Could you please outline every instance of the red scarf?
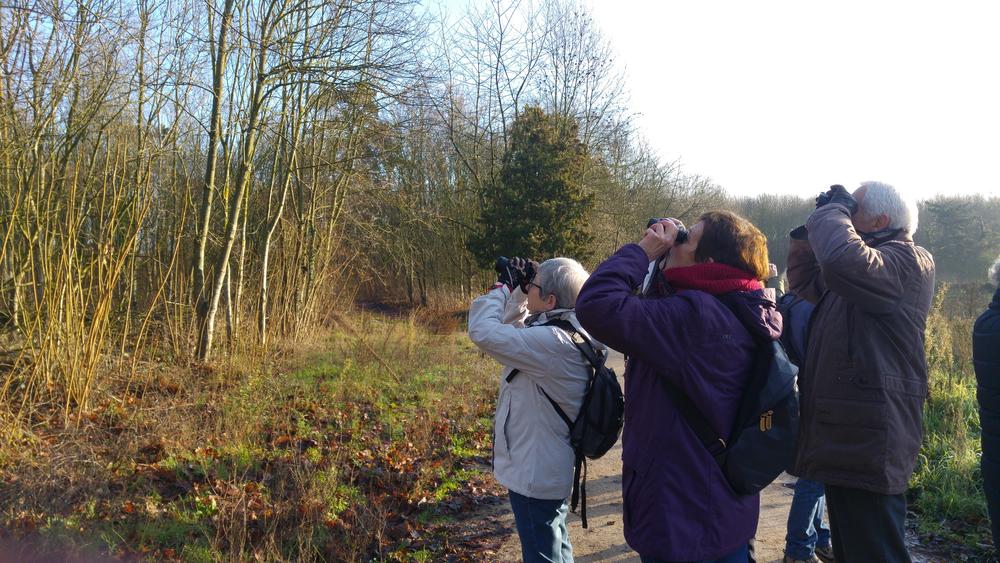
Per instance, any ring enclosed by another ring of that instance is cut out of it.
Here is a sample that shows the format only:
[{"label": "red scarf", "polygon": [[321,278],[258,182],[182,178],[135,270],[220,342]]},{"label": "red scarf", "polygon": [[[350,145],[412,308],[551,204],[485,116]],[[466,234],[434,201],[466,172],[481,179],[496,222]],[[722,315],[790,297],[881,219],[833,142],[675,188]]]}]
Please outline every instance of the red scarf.
[{"label": "red scarf", "polygon": [[664,277],[669,284],[677,290],[690,289],[700,290],[713,295],[717,295],[734,291],[750,291],[762,289],[764,285],[751,274],[738,268],[725,264],[713,262],[707,262],[684,267],[680,267],[663,270]]}]

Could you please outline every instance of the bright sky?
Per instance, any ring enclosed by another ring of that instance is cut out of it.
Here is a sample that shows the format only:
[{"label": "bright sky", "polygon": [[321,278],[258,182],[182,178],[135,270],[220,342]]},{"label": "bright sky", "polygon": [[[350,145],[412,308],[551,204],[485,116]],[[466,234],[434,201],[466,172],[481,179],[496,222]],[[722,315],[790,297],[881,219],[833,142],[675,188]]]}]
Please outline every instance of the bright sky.
[{"label": "bright sky", "polygon": [[589,0],[596,21],[625,68],[632,109],[640,114],[636,120],[646,139],[668,160],[680,159],[685,172],[710,177],[733,194],[788,193],[811,196],[838,182],[852,188],[864,180],[883,180],[924,200],[936,194],[977,193],[1000,195],[1000,2],[957,0],[946,2],[881,0],[825,2],[809,0]]}]

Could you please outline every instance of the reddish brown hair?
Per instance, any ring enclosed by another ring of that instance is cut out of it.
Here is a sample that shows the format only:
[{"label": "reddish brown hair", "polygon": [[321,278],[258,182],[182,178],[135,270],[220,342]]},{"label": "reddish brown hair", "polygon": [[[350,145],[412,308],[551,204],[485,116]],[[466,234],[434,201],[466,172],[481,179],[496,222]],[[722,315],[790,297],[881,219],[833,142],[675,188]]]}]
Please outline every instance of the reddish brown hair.
[{"label": "reddish brown hair", "polygon": [[704,214],[698,219],[704,223],[703,232],[695,252],[695,261],[703,262],[710,258],[715,262],[729,265],[745,271],[755,276],[760,281],[766,280],[768,275],[768,256],[766,236],[749,221],[732,212],[724,211],[711,211]]}]

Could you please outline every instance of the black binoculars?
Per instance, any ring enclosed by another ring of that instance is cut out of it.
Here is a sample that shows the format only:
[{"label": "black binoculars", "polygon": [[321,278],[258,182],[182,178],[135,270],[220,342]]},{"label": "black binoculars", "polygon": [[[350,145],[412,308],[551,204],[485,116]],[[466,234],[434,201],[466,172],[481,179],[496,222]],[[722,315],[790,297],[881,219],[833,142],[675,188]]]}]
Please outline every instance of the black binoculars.
[{"label": "black binoculars", "polygon": [[[687,240],[689,232],[683,227],[679,227],[678,232],[675,238],[675,244],[683,244]],[[650,218],[647,224],[647,229],[656,223],[669,220],[668,218]]]}]

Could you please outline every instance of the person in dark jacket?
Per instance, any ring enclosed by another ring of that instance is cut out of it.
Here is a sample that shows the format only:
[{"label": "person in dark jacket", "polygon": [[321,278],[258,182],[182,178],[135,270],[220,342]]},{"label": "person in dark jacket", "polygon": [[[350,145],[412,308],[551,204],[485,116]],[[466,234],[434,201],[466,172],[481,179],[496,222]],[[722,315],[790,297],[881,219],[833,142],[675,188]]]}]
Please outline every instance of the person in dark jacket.
[{"label": "person in dark jacket", "polygon": [[[979,402],[982,446],[981,469],[995,546],[1000,539],[1000,285],[998,286],[992,300],[987,309],[976,321],[973,332],[973,357],[977,383],[977,398]],[[990,270],[990,279],[995,285],[1000,283],[1000,256]]]},{"label": "person in dark jacket", "polygon": [[[821,560],[827,563],[835,561],[832,547],[830,529],[825,520],[825,496],[823,484],[809,479],[799,478],[794,487],[794,494],[787,521],[786,542],[783,563],[817,563]],[[789,291],[778,298],[778,309],[782,316],[783,326],[781,341],[789,357],[797,366],[801,366],[806,354],[806,345],[808,334],[808,328],[814,305]]]},{"label": "person in dark jacket", "polygon": [[793,230],[789,253],[788,276],[791,291],[816,304],[808,336],[807,353],[799,377],[801,415],[794,474],[825,484],[835,558],[839,563],[911,561],[904,543],[905,495],[922,440],[923,404],[928,391],[924,339],[926,321],[933,295],[935,268],[931,254],[912,242],[917,223],[917,208],[888,183],[867,182],[851,193],[838,184],[817,198],[817,207],[804,226]]},{"label": "person in dark jacket", "polygon": [[[776,340],[781,334],[781,319],[769,290],[766,294],[761,281],[767,277],[767,241],[757,228],[737,215],[722,211],[704,214],[683,243],[675,244],[679,224],[669,220],[651,225],[640,242],[622,247],[594,271],[577,299],[577,318],[592,336],[627,355],[622,463],[624,537],[644,562],[673,561],[748,561],[747,544],[757,530],[759,495],[739,496],[731,489],[717,463],[674,404],[666,382],[682,392],[701,410],[715,432],[728,439],[749,376],[757,338]],[[642,285],[650,263],[663,257],[662,283],[654,283],[650,295],[638,296],[634,290]],[[732,309],[717,298],[724,295],[733,305]]]}]

